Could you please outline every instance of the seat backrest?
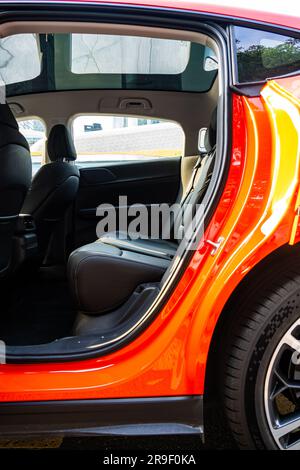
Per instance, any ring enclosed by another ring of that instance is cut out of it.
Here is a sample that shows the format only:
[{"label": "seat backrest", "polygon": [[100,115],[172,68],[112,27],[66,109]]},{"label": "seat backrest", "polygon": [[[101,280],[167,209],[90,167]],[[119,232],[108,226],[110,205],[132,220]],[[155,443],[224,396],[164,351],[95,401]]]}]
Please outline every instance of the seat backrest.
[{"label": "seat backrest", "polygon": [[[207,153],[200,157],[195,167],[191,182],[188,189],[181,199],[181,204],[183,207],[183,211],[192,209],[196,210],[197,205],[202,202],[211,179],[215,162],[216,148],[216,142],[217,130],[216,126],[217,120],[217,109],[215,109],[212,115],[211,120],[210,127],[207,129],[205,139],[205,146]],[[174,270],[179,259],[180,259],[185,248],[185,242],[178,237],[176,241],[178,242],[178,247],[175,255],[173,259],[161,280],[161,285],[163,285],[170,274]],[[181,231],[182,227],[179,222],[183,219],[180,214],[180,219],[174,221],[174,232],[177,230]]]},{"label": "seat backrest", "polygon": [[22,212],[33,216],[36,224],[39,244],[42,249],[46,246],[48,242],[55,224],[64,218],[67,210],[75,199],[79,185],[79,169],[73,163],[76,159],[76,151],[70,134],[67,128],[63,125],[59,124],[52,128],[48,138],[47,144],[48,154],[51,162],[42,166],[33,178],[32,184],[23,205]]},{"label": "seat backrest", "polygon": [[189,210],[191,215],[194,216],[197,205],[201,203],[211,179],[214,165],[216,144],[216,122],[217,110],[215,109],[212,114],[210,124],[205,135],[205,145],[206,153],[199,156],[195,163],[193,171],[190,171],[190,180],[188,184],[181,180],[181,187],[183,188],[179,194],[177,201],[178,209],[175,213],[172,223],[173,236],[176,242],[180,242],[180,233],[182,230],[182,220],[185,212]]},{"label": "seat backrest", "polygon": [[0,104],[0,277],[5,277],[9,272],[12,257],[13,241],[13,236],[20,211],[27,192],[31,182],[32,168],[30,150],[27,142],[24,136],[20,133],[17,122],[7,104]]}]

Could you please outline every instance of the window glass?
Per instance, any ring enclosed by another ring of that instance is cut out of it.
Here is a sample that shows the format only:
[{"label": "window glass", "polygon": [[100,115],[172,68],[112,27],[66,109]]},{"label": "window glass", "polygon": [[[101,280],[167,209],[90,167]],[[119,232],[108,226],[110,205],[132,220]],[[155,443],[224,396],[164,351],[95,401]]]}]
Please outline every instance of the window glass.
[{"label": "window glass", "polygon": [[72,125],[72,131],[77,154],[77,164],[81,167],[97,166],[103,162],[112,161],[125,161],[180,156],[183,154],[184,141],[184,134],[180,125],[173,122],[155,119],[149,119],[137,117],[92,115],[85,115],[74,118]]},{"label": "window glass", "polygon": [[204,54],[204,58],[203,67],[205,71],[216,71],[218,68],[218,59],[214,51],[210,48],[206,46],[205,49]]},{"label": "window glass", "polygon": [[233,27],[236,51],[238,74],[238,82],[243,83],[259,81],[293,72],[300,70],[300,39],[290,37],[263,31],[240,27]]},{"label": "window glass", "polygon": [[190,42],[155,38],[88,34],[72,34],[71,43],[71,72],[79,74],[85,74],[98,73],[105,74],[109,73],[126,74],[177,74],[181,73],[186,69],[190,56]]},{"label": "window glass", "polygon": [[[14,59],[15,66],[6,82],[6,96],[64,90],[104,89],[145,90],[162,90],[171,91],[206,92],[211,88],[218,73],[218,61],[215,52],[205,44],[195,43],[187,41],[140,37],[87,34],[37,34],[37,40],[33,34],[26,46],[19,47],[17,35],[9,37],[12,42],[10,53]],[[40,73],[37,68],[32,66],[32,62],[37,55],[37,43],[40,63]],[[32,77],[25,80],[22,76],[23,69],[32,73]],[[3,68],[5,63],[3,55]],[[23,48],[27,49],[24,54]]]},{"label": "window glass", "polygon": [[0,79],[2,84],[9,84],[31,80],[40,75],[41,69],[41,64],[38,40],[38,35],[32,34],[17,34],[0,39]]},{"label": "window glass", "polygon": [[34,118],[36,119],[26,119],[18,121],[20,131],[24,136],[28,142],[30,149],[32,161],[32,174],[34,175],[42,165],[44,161],[45,144],[46,136],[46,131],[45,126],[42,120]]}]

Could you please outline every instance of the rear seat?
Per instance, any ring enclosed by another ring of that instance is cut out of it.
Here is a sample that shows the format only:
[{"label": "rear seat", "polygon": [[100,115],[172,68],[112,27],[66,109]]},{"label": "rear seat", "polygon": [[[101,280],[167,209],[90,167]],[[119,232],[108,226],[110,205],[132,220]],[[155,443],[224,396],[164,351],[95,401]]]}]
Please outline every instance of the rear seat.
[{"label": "rear seat", "polygon": [[173,258],[177,250],[180,237],[177,232],[181,230],[179,216],[184,207],[191,203],[194,207],[197,203],[201,203],[210,181],[214,163],[216,139],[216,121],[217,113],[216,108],[212,114],[210,125],[206,132],[205,141],[206,154],[199,156],[195,165],[188,185],[181,184],[183,189],[180,193],[177,202],[181,209],[171,224],[171,231],[173,225],[174,234],[174,238],[173,242],[165,239],[145,239],[137,238],[133,241],[125,232],[111,232],[104,235],[95,242],[107,244],[132,251],[161,257],[169,259]]},{"label": "rear seat", "polygon": [[[181,230],[180,222],[176,219],[180,214],[176,214],[174,220],[175,240],[153,239],[140,239],[132,240],[123,233],[121,238],[118,232],[107,234],[95,242],[76,249],[69,257],[68,266],[68,272],[71,289],[75,297],[79,311],[90,314],[101,314],[116,308],[128,299],[138,285],[146,283],[160,281],[175,255],[178,248],[178,241],[176,237],[176,231]],[[216,110],[212,116],[210,127],[206,132],[205,140],[206,154],[199,157],[187,188],[180,196],[180,205],[183,210],[189,203],[194,207],[201,202],[211,179],[214,163],[216,143]]]}]

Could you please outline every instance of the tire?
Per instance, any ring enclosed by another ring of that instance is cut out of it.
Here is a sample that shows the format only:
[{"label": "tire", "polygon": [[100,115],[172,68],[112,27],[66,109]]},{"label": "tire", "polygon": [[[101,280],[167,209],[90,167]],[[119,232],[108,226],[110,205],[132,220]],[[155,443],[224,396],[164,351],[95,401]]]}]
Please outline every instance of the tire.
[{"label": "tire", "polygon": [[[230,318],[224,333],[223,356],[220,388],[224,410],[231,432],[240,449],[279,449],[300,448],[300,417],[299,427],[286,434],[288,427],[281,427],[290,422],[300,413],[300,366],[297,362],[300,356],[297,352],[300,347],[300,274],[300,264],[293,268],[293,262],[287,266],[286,261],[280,269],[258,279],[243,291],[243,296],[230,305]],[[293,380],[293,385],[299,385],[299,394],[295,388],[285,387]],[[291,334],[296,343],[290,341]]]}]

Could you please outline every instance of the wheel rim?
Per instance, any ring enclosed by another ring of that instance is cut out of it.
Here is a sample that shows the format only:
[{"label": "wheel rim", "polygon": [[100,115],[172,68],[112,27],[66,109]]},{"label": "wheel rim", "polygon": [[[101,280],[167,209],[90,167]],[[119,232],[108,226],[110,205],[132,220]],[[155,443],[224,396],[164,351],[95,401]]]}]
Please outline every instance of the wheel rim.
[{"label": "wheel rim", "polygon": [[264,403],[266,415],[270,431],[278,447],[284,450],[300,450],[300,318],[290,328],[284,335],[275,350],[270,361],[267,372],[264,387]]}]

